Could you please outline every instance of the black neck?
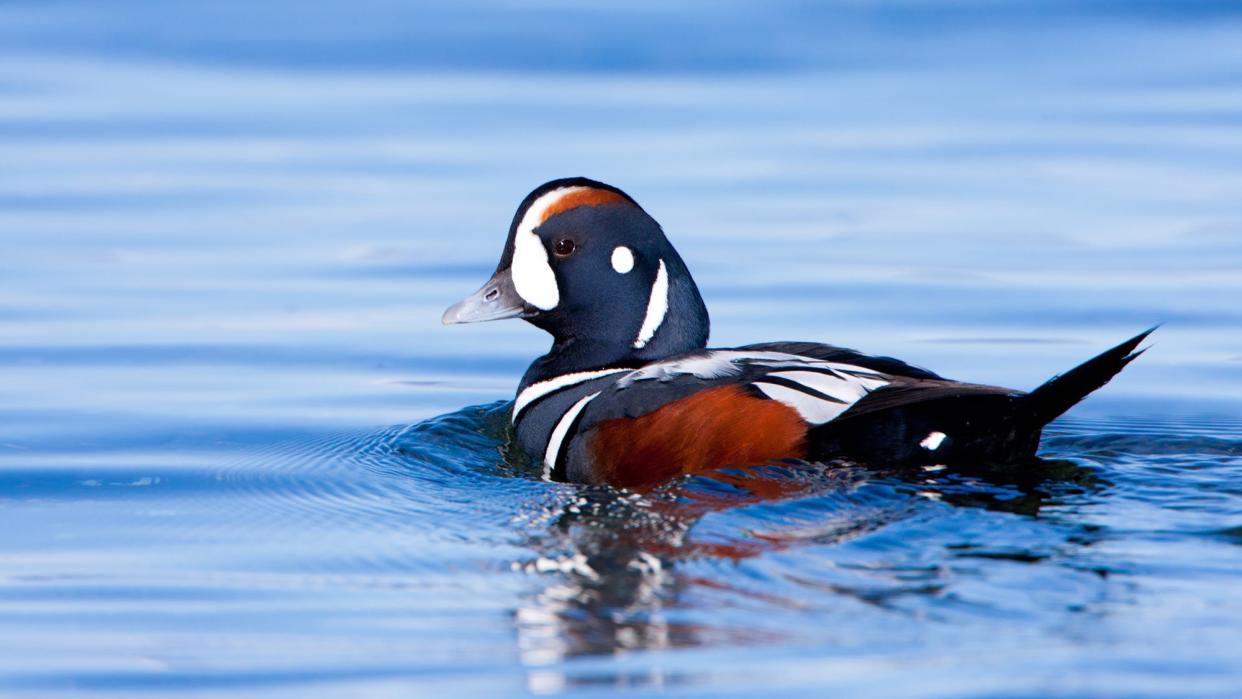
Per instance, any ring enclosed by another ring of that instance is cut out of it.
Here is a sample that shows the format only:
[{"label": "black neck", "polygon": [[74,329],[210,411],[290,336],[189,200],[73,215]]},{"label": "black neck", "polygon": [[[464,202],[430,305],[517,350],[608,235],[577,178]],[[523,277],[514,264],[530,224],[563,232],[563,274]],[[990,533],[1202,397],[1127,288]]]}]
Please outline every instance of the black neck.
[{"label": "black neck", "polygon": [[635,356],[635,352],[617,348],[615,344],[583,339],[570,339],[555,342],[549,352],[532,363],[522,380],[520,389],[535,383],[565,374],[609,368],[636,368],[650,361]]},{"label": "black neck", "polygon": [[553,346],[547,354],[533,362],[524,376],[519,390],[534,383],[568,373],[614,368],[635,368],[653,362],[704,349],[707,344],[709,329],[709,318],[704,304],[693,281],[687,275],[670,283],[670,303],[665,319],[648,344],[642,348],[634,348],[632,343],[637,331],[627,331],[615,337],[594,338],[566,334],[545,326],[554,336]]}]

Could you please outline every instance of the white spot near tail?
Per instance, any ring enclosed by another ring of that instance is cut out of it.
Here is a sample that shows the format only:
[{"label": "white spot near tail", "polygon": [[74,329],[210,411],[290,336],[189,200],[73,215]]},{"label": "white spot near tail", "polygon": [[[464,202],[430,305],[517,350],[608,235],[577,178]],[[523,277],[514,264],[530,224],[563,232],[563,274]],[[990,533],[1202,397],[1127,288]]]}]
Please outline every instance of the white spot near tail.
[{"label": "white spot near tail", "polygon": [[653,283],[644,320],[637,337],[633,344],[634,348],[641,349],[648,344],[664,320],[668,307],[668,277],[664,261],[660,259],[656,277]]},{"label": "white spot near tail", "polygon": [[627,246],[618,246],[613,251],[611,257],[611,264],[614,270],[620,274],[625,274],[631,271],[634,265],[634,257],[632,252]]},{"label": "white spot near tail", "polygon": [[926,436],[919,444],[922,447],[930,451],[934,451],[938,449],[947,436],[945,433],[937,431],[933,431]]}]

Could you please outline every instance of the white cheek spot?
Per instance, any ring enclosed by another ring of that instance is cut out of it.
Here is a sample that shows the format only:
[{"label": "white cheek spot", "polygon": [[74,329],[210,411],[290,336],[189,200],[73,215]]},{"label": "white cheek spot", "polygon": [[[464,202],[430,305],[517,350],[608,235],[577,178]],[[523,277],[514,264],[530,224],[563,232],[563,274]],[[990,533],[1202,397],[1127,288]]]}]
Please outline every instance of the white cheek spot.
[{"label": "white cheek spot", "polygon": [[947,436],[945,433],[937,431],[933,431],[926,436],[919,444],[922,447],[930,451],[935,451],[940,447],[943,441]]},{"label": "white cheek spot", "polygon": [[525,301],[542,310],[551,310],[559,304],[559,290],[554,272],[549,262],[547,251],[534,229],[541,224],[548,209],[563,197],[586,188],[582,187],[566,187],[546,193],[533,202],[524,215],[515,232],[514,249],[511,267],[511,273],[516,291]]},{"label": "white cheek spot", "polygon": [[620,274],[625,274],[631,271],[634,265],[634,257],[632,252],[628,247],[622,246],[618,246],[613,251],[611,257],[611,264],[614,270]]},{"label": "white cheek spot", "polygon": [[656,277],[653,283],[644,320],[633,346],[638,349],[644,348],[652,338],[664,320],[668,306],[668,277],[664,261],[660,259]]}]

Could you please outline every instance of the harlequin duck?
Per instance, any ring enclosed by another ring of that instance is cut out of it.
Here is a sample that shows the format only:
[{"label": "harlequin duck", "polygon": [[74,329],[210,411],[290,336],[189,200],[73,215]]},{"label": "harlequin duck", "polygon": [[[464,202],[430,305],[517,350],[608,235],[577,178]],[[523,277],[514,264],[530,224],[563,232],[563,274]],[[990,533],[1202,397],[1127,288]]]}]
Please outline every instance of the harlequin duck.
[{"label": "harlequin duck", "polygon": [[551,351],[531,364],[521,381],[511,413],[517,441],[526,452],[541,461],[546,479],[627,487],[649,486],[680,474],[787,459],[844,460],[888,466],[1020,461],[1034,458],[1043,426],[1106,382],[1143,351],[1135,349],[1151,329],[1028,392],[954,381],[895,359],[812,342],[775,342],[708,350],[709,316],[694,280],[657,222],[622,190],[584,177],[550,181],[531,192],[517,208],[496,273],[480,290],[444,312],[445,325],[520,317],[554,336]]}]

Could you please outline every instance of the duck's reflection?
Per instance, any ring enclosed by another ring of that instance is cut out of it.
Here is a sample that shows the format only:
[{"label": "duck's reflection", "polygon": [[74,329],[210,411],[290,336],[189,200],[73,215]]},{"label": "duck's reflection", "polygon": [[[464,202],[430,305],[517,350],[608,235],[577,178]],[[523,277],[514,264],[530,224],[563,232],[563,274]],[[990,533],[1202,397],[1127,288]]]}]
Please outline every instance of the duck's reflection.
[{"label": "duck's reflection", "polygon": [[606,654],[638,649],[658,649],[681,645],[698,645],[695,627],[670,621],[666,610],[676,607],[683,582],[672,571],[678,547],[683,543],[691,522],[666,509],[666,503],[657,498],[604,489],[587,489],[566,508],[536,544],[541,556],[520,566],[532,573],[552,573],[547,584],[516,612],[519,651],[527,666],[544,666],[572,656]]},{"label": "duck's reflection", "polygon": [[[529,573],[547,575],[548,584],[530,597],[514,614],[522,663],[543,670],[537,675],[542,685],[553,683],[548,668],[570,657],[743,641],[747,635],[690,621],[681,597],[692,586],[721,587],[713,582],[678,573],[676,565],[692,558],[741,560],[786,544],[750,534],[732,541],[695,541],[689,536],[691,528],[708,512],[835,488],[849,488],[863,481],[861,468],[826,469],[792,464],[721,471],[710,477],[695,477],[641,495],[603,487],[581,489],[572,501],[563,505],[551,525],[532,536],[531,544],[542,555],[516,565]],[[647,675],[623,678],[625,683],[660,684],[665,679]]]},{"label": "duck's reflection", "polygon": [[[1094,488],[1095,472],[1068,462],[1043,462],[1016,467],[889,473],[849,464],[818,465],[798,463],[720,471],[709,477],[693,477],[641,494],[600,487],[580,488],[527,542],[540,555],[514,566],[547,580],[514,614],[521,661],[531,670],[532,692],[581,681],[557,673],[562,661],[579,656],[619,654],[630,651],[753,641],[747,634],[697,622],[684,596],[694,588],[726,588],[725,584],[678,571],[691,559],[740,561],[767,552],[806,544],[829,545],[856,538],[908,514],[912,502],[925,498],[964,507],[979,507],[1033,515],[1065,488]],[[723,536],[718,532],[692,536],[692,530],[708,513],[760,504],[772,505],[801,498],[825,499],[827,506],[813,509],[819,518],[812,523],[757,519],[761,526]],[[894,500],[905,505],[881,507],[859,516],[860,509],[832,510],[833,498],[856,503],[855,489],[878,483],[904,494]],[[662,684],[669,680],[656,672],[612,679],[627,684]],[[842,594],[861,597],[857,591],[843,589]]]}]

